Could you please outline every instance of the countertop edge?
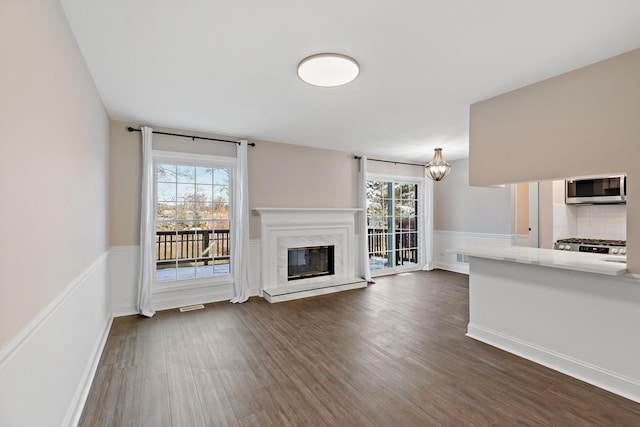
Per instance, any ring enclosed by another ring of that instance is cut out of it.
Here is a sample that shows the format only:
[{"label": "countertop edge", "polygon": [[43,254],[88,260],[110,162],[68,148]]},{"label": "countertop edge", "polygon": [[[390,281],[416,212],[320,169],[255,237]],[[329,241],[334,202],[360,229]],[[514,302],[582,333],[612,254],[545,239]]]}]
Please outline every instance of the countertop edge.
[{"label": "countertop edge", "polygon": [[447,253],[459,254],[474,257],[546,267],[617,277],[625,277],[637,283],[640,279],[626,270],[626,263],[608,262],[603,259],[615,259],[615,256],[599,254],[589,254],[574,252],[563,252],[545,249],[515,246],[490,246],[488,247],[481,247],[446,249]]}]

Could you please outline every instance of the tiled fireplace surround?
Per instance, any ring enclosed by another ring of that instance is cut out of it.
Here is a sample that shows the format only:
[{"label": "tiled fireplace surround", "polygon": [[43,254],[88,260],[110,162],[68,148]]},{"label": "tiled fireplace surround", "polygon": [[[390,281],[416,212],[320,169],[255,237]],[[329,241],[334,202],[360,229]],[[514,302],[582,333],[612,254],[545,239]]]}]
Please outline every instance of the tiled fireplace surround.
[{"label": "tiled fireplace surround", "polygon": [[[351,289],[366,287],[367,283],[359,276],[359,260],[355,236],[355,216],[361,209],[315,208],[257,208],[253,211],[260,216],[261,224],[260,295],[271,302],[277,302]],[[334,274],[329,276],[316,277],[292,281],[288,280],[288,248],[334,245]]]}]

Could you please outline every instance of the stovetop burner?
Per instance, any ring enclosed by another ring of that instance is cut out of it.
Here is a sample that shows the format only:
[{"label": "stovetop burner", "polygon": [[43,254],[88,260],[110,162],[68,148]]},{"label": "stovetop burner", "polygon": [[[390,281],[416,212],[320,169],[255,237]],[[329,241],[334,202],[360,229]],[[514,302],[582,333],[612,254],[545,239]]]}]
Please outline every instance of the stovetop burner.
[{"label": "stovetop burner", "polygon": [[557,243],[568,244],[578,244],[596,246],[613,246],[626,247],[626,241],[622,240],[593,239],[570,238],[568,239],[561,239],[557,241]]}]

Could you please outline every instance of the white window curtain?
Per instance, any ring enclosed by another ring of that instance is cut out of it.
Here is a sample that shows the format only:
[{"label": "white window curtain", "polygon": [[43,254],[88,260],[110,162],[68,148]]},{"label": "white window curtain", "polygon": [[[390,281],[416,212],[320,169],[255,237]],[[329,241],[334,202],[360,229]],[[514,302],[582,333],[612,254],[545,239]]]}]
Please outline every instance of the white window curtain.
[{"label": "white window curtain", "polygon": [[232,216],[232,272],[234,280],[234,296],[230,301],[233,303],[240,303],[244,302],[249,298],[250,288],[248,277],[249,216],[248,205],[248,180],[247,151],[248,145],[247,141],[241,141],[237,146],[237,155],[235,173],[235,179],[233,183]]},{"label": "white window curtain", "polygon": [[139,266],[138,297],[137,309],[140,314],[151,318],[155,313],[151,306],[152,288],[154,280],[155,270],[155,256],[154,237],[155,231],[154,184],[155,178],[153,161],[152,146],[153,131],[151,127],[141,127],[142,141],[142,181],[140,223],[140,243]]},{"label": "white window curtain", "polygon": [[433,200],[433,181],[426,176],[425,174],[423,186],[424,189],[421,206],[422,210],[419,214],[420,221],[423,229],[424,243],[425,264],[422,269],[429,271],[434,269],[434,257],[433,252],[434,228],[433,219],[434,215]]},{"label": "white window curtain", "polygon": [[367,176],[367,160],[366,156],[361,156],[360,161],[359,190],[359,203],[362,210],[360,218],[360,222],[361,256],[361,271],[362,278],[368,282],[372,282],[372,279],[369,264],[369,247],[368,242],[367,211],[367,196],[366,192]]}]

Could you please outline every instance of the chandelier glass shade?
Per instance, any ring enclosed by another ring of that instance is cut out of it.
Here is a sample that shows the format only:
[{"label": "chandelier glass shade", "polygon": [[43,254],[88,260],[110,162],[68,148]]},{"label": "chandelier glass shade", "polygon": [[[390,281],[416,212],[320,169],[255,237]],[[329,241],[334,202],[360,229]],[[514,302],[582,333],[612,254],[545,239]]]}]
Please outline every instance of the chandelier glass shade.
[{"label": "chandelier glass shade", "polygon": [[452,167],[449,163],[444,160],[442,156],[442,148],[436,148],[434,151],[434,155],[431,161],[425,165],[425,171],[427,176],[431,179],[435,181],[440,181],[447,177],[451,171]]}]

